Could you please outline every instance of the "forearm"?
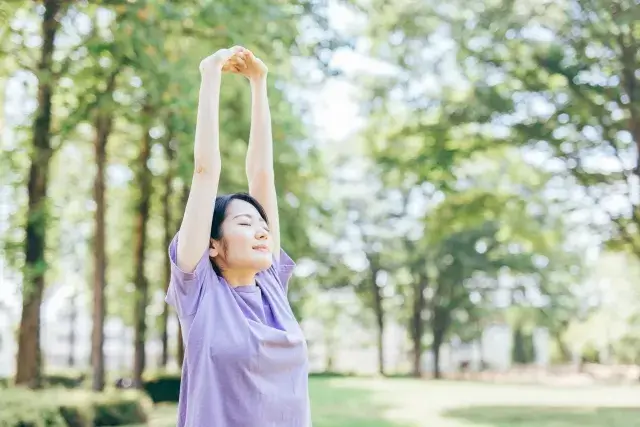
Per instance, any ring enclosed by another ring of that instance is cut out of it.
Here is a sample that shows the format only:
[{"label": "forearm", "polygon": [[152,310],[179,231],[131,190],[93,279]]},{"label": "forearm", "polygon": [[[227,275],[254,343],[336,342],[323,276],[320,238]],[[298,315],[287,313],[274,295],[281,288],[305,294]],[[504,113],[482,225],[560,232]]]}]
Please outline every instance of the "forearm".
[{"label": "forearm", "polygon": [[218,175],[220,172],[221,160],[219,145],[219,112],[221,77],[221,72],[215,71],[203,74],[200,87],[194,147],[194,174]]},{"label": "forearm", "polygon": [[246,161],[246,171],[249,182],[256,180],[273,179],[273,147],[271,117],[267,93],[267,84],[266,77],[251,81],[251,94],[252,98],[250,135]]},{"label": "forearm", "polygon": [[209,240],[214,201],[217,194],[221,167],[221,159],[219,147],[219,104],[221,73],[217,71],[203,74],[201,83],[194,146],[194,170],[191,186],[180,229],[177,252],[177,262],[180,269],[189,272],[193,271],[205,250],[209,247]]}]

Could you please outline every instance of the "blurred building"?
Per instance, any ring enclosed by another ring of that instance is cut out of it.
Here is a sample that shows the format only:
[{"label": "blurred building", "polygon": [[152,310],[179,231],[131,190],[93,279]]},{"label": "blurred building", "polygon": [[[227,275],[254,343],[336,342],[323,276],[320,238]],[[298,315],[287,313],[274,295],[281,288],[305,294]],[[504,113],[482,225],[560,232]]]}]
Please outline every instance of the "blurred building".
[{"label": "blurred building", "polygon": [[[47,372],[70,369],[86,370],[90,368],[91,340],[92,323],[89,297],[79,294],[69,287],[57,287],[46,292],[41,312],[41,342],[44,366]],[[133,328],[127,325],[118,317],[106,318],[104,348],[106,370],[113,372],[118,372],[127,375],[133,370]],[[16,366],[17,346],[17,334],[20,316],[20,302],[15,299],[7,299],[12,303],[0,305],[0,377],[9,377],[14,375]],[[153,334],[152,327],[146,345],[146,358],[148,370],[159,368],[162,348],[160,337]],[[177,364],[174,356],[177,342],[177,322],[174,316],[169,316],[169,337],[170,353],[169,368],[176,368]],[[8,282],[5,277],[4,290],[8,289]]]},{"label": "blurred building", "polygon": [[[378,373],[377,331],[373,322],[364,325],[357,321],[357,316],[348,314],[350,308],[355,314],[361,310],[358,298],[350,289],[335,289],[324,293],[325,304],[321,300],[318,307],[314,306],[310,313],[316,312],[317,316],[305,318],[303,324],[309,345],[311,367],[313,371],[330,371],[369,374]],[[508,371],[512,366],[513,342],[513,330],[506,324],[494,324],[486,327],[482,332],[480,339],[470,342],[463,342],[453,339],[443,344],[440,350],[440,369],[442,373],[458,372],[462,369],[476,372],[482,369],[501,372]],[[384,346],[383,350],[386,373],[406,373],[412,370],[412,350],[409,336],[405,326],[387,319],[383,340]],[[532,336],[536,365],[542,367],[548,366],[550,359],[549,338],[547,329],[537,327]],[[422,356],[422,369],[425,374],[433,371],[433,354],[426,350]],[[326,309],[333,306],[333,311]]]},{"label": "blurred building", "polygon": [[[92,324],[91,314],[88,309],[91,305],[87,298],[82,298],[78,296],[60,295],[58,304],[52,304],[56,309],[45,310],[46,316],[42,325],[42,344],[46,367],[53,370],[73,367],[79,369],[88,369],[90,365]],[[104,339],[105,369],[112,372],[120,372],[126,375],[132,371],[134,356],[134,329],[118,317],[110,317],[105,320]],[[149,327],[146,348],[146,358],[147,368],[151,370],[159,368],[162,349],[160,337],[155,333],[155,328]],[[171,348],[171,356],[175,353],[177,336],[177,323],[174,316],[169,316],[169,344]],[[170,357],[170,367],[177,366],[175,357]]]},{"label": "blurred building", "polygon": [[[349,289],[335,289],[316,296],[302,324],[308,339],[311,369],[315,371],[328,370],[364,374],[378,372],[377,332],[371,319],[362,319],[363,312],[360,299]],[[42,308],[41,339],[45,368],[50,371],[72,368],[86,370],[90,365],[92,320],[90,310],[91,305],[88,293],[81,294],[68,286],[58,286],[47,290]],[[443,373],[456,372],[463,366],[465,370],[478,371],[484,362],[485,368],[494,371],[506,371],[512,367],[513,331],[506,324],[494,324],[485,328],[479,340],[464,343],[454,339],[442,345],[440,356],[440,368]],[[106,319],[104,347],[106,370],[129,376],[133,366],[133,328],[116,316]],[[386,373],[403,373],[412,369],[411,344],[405,326],[388,320],[383,338]],[[17,346],[16,340],[20,309],[19,302],[14,300],[11,304],[4,304],[0,310],[0,376],[12,376],[15,370]],[[536,364],[543,367],[549,364],[549,338],[546,329],[537,329],[533,335]],[[160,366],[161,346],[160,337],[154,334],[155,328],[149,323],[149,335],[146,346],[147,369],[154,370]],[[169,316],[170,369],[177,369],[175,354],[178,327],[175,315]],[[164,303],[160,297],[149,306],[149,322],[158,317]],[[422,359],[423,373],[432,372],[433,357],[430,351],[424,351]]]}]

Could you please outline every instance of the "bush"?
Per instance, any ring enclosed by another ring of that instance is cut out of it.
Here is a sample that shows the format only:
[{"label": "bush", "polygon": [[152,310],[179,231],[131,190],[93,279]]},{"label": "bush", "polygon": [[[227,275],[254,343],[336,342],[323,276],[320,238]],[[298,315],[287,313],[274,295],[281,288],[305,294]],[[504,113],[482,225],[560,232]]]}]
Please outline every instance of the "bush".
[{"label": "bush", "polygon": [[163,374],[145,381],[143,385],[145,392],[147,393],[154,403],[163,402],[178,402],[179,398],[181,378],[180,375],[172,374]]},{"label": "bush", "polygon": [[58,387],[71,388],[75,388],[79,387],[84,383],[86,379],[86,375],[82,373],[67,373],[62,372],[58,373],[55,373],[44,375],[42,379],[42,383],[43,387],[47,388]]},{"label": "bush", "polygon": [[3,391],[0,397],[0,427],[77,427],[113,426],[145,423],[150,405],[148,398],[141,394],[134,391],[122,391],[106,393],[93,393],[88,391],[57,389],[35,391],[19,388],[11,388]]},{"label": "bush", "polygon": [[309,375],[310,378],[346,378],[358,376],[356,374],[348,372],[325,371],[317,371],[315,372],[310,372]]},{"label": "bush", "polygon": [[124,392],[120,391],[119,393],[112,393],[95,400],[94,405],[94,426],[115,426],[146,422],[150,403],[147,398],[139,393],[130,391]]}]

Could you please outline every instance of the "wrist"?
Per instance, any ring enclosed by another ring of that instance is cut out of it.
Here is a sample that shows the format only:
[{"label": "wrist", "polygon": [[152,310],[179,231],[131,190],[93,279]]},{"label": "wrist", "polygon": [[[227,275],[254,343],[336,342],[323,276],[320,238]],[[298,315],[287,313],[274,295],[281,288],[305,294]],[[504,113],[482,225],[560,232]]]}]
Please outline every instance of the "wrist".
[{"label": "wrist", "polygon": [[262,87],[266,87],[267,80],[267,76],[265,73],[264,75],[258,76],[253,77],[249,78],[249,80],[251,87],[255,87],[258,88]]},{"label": "wrist", "polygon": [[223,64],[219,61],[211,57],[209,57],[200,62],[199,69],[202,78],[203,77],[213,75],[221,75],[222,73]]},{"label": "wrist", "polygon": [[218,77],[222,75],[222,66],[218,66],[213,64],[207,66],[200,69],[200,73],[202,78]]}]

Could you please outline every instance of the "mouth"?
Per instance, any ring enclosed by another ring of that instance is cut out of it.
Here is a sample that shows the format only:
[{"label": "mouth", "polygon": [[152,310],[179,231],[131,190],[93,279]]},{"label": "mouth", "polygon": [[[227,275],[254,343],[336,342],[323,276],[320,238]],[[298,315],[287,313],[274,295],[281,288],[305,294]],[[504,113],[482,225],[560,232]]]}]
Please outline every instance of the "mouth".
[{"label": "mouth", "polygon": [[261,252],[269,252],[269,250],[268,246],[264,245],[256,245],[258,246],[253,246],[253,249],[258,251]]}]

